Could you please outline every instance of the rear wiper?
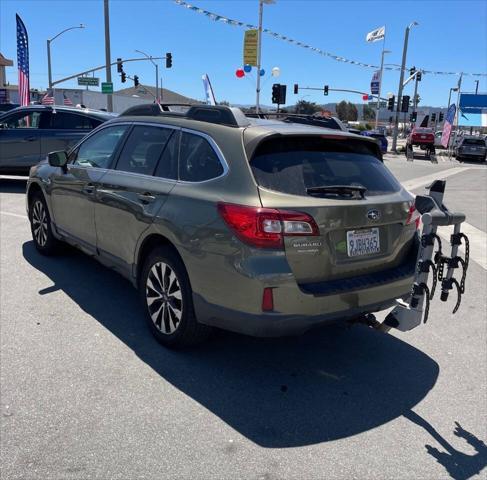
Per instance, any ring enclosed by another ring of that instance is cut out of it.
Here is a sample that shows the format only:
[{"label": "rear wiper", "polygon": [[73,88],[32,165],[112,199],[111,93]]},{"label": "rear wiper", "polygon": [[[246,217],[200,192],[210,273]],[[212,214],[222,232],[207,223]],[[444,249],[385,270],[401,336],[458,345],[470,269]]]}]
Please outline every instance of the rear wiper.
[{"label": "rear wiper", "polygon": [[326,186],[322,186],[310,187],[306,189],[306,192],[311,195],[327,194],[347,197],[352,198],[357,198],[358,195],[361,199],[365,197],[366,187],[359,185],[332,185]]}]

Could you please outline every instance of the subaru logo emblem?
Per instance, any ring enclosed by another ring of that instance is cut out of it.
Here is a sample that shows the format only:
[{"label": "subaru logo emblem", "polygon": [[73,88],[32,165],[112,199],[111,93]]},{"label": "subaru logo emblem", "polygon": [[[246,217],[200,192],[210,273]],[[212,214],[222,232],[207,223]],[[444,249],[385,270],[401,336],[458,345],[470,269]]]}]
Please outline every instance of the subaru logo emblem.
[{"label": "subaru logo emblem", "polygon": [[367,218],[373,221],[375,221],[379,220],[381,216],[380,212],[376,209],[372,209],[367,212]]}]

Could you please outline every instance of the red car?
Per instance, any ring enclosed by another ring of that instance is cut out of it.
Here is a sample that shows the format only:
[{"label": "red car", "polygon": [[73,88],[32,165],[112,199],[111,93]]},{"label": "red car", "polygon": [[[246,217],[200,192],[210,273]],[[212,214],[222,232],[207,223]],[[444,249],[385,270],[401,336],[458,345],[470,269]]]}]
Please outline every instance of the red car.
[{"label": "red car", "polygon": [[412,129],[411,133],[407,136],[407,144],[414,145],[423,146],[430,145],[434,145],[434,140],[435,138],[433,129],[421,127],[417,127]]}]

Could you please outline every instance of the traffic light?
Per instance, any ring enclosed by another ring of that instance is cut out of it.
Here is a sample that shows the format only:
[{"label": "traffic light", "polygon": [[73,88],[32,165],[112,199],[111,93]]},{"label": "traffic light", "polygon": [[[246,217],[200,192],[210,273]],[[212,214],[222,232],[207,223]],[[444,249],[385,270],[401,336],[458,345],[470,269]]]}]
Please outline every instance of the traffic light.
[{"label": "traffic light", "polygon": [[432,113],[431,116],[431,121],[434,122],[436,121],[436,113]]},{"label": "traffic light", "polygon": [[441,122],[442,122],[444,118],[444,114],[441,112],[439,113],[439,117],[438,121]]},{"label": "traffic light", "polygon": [[168,52],[167,54],[166,52],[166,68],[171,68],[172,66],[172,53]]},{"label": "traffic light", "polygon": [[410,96],[404,96],[402,97],[401,108],[401,112],[408,112],[409,108]]},{"label": "traffic light", "polygon": [[134,75],[133,79],[134,83],[134,87],[140,86],[139,85],[139,77],[136,75]]},{"label": "traffic light", "polygon": [[126,82],[126,73],[122,71],[121,74],[121,82],[124,83]]},{"label": "traffic light", "polygon": [[122,73],[123,71],[123,67],[122,58],[117,58],[117,71],[118,73]]},{"label": "traffic light", "polygon": [[422,73],[420,70],[417,74],[416,79],[417,81],[421,81],[422,77]]},{"label": "traffic light", "polygon": [[410,122],[415,123],[417,120],[417,112],[412,112],[410,115]]},{"label": "traffic light", "polygon": [[294,84],[294,94],[298,94],[299,89],[298,84]]},{"label": "traffic light", "polygon": [[394,110],[395,96],[392,96],[388,98],[388,102],[387,109],[391,111],[393,111]]},{"label": "traffic light", "polygon": [[286,85],[278,84],[273,84],[272,89],[272,103],[279,104],[277,105],[282,105],[286,103]]},{"label": "traffic light", "polygon": [[324,87],[324,95],[326,96],[328,95],[329,87],[330,86],[326,85]]},{"label": "traffic light", "polygon": [[409,71],[411,77],[416,71],[416,68],[414,66],[412,67],[411,67]]}]

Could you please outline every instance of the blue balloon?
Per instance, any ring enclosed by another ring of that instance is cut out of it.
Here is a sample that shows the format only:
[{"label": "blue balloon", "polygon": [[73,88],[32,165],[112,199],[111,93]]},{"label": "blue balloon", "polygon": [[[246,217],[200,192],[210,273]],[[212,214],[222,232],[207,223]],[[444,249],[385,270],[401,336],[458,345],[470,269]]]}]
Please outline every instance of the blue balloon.
[{"label": "blue balloon", "polygon": [[265,75],[265,71],[266,70],[262,69],[260,71],[260,76],[264,76]]},{"label": "blue balloon", "polygon": [[250,73],[252,69],[252,66],[250,64],[246,64],[245,66],[244,64],[244,70],[246,73]]}]

